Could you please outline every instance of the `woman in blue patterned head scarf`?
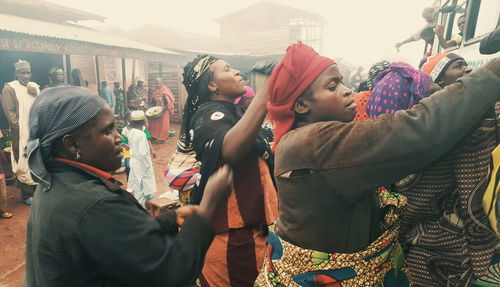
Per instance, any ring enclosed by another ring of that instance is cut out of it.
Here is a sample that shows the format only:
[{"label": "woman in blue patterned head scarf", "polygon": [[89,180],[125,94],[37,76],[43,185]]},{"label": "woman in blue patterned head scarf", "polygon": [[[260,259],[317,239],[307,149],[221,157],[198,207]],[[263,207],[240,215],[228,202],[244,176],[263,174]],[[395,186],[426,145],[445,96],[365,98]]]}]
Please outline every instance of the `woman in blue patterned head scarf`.
[{"label": "woman in blue patterned head scarf", "polygon": [[35,100],[30,113],[30,136],[26,151],[31,171],[39,184],[30,212],[27,235],[25,286],[82,286],[84,281],[86,286],[123,286],[123,281],[129,286],[188,286],[199,276],[207,250],[213,240],[212,217],[218,204],[225,200],[230,191],[232,175],[228,167],[224,166],[207,182],[204,196],[199,206],[184,207],[153,217],[107,172],[120,168],[122,158],[121,137],[114,127],[115,117],[110,107],[94,93],[87,89],[79,87],[57,87],[45,91]]}]

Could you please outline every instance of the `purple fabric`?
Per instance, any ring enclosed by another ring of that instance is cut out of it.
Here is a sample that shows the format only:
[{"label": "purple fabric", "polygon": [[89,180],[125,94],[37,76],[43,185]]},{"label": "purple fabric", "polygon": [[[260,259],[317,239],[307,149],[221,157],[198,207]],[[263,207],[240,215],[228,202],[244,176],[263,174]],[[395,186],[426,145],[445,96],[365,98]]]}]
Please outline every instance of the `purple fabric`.
[{"label": "purple fabric", "polygon": [[242,99],[247,98],[251,98],[255,96],[255,92],[252,87],[246,86],[245,85],[246,90],[245,94],[235,99],[234,104],[238,104]]},{"label": "purple fabric", "polygon": [[393,114],[397,111],[403,109],[408,109],[417,103],[426,96],[430,81],[429,75],[421,71],[415,69],[406,63],[400,62],[395,62],[387,69],[379,74],[374,81],[374,87],[369,101],[367,105],[367,112],[370,118],[375,118],[382,114]]}]

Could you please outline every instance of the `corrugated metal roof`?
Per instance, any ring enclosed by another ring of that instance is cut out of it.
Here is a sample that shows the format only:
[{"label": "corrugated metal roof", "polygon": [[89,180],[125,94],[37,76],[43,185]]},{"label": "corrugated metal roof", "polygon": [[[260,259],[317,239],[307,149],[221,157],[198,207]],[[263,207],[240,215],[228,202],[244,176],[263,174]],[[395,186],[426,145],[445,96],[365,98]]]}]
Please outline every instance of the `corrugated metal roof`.
[{"label": "corrugated metal roof", "polygon": [[6,31],[25,34],[35,36],[46,37],[83,42],[114,47],[127,48],[163,54],[182,55],[178,53],[168,50],[135,41],[114,35],[101,32],[77,26],[52,23],[14,16],[4,14],[0,14],[0,31]]},{"label": "corrugated metal roof", "polygon": [[43,0],[0,0],[0,10],[5,14],[14,15],[27,18],[57,23],[61,23],[65,21],[69,21],[94,20],[104,22],[105,17],[86,12]]}]

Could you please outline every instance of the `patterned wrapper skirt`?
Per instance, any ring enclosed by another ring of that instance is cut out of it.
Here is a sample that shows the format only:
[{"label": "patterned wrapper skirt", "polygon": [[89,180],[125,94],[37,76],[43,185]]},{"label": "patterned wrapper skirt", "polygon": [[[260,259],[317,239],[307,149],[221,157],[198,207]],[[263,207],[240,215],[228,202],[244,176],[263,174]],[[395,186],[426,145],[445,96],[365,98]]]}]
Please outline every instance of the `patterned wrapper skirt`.
[{"label": "patterned wrapper skirt", "polygon": [[254,286],[304,286],[308,287],[323,286],[394,286],[403,287],[411,285],[403,267],[404,263],[404,256],[402,248],[398,242],[399,224],[397,212],[406,202],[406,198],[381,188],[378,192],[382,207],[388,206],[392,207],[386,215],[383,234],[368,246],[365,250],[355,253],[325,253],[296,246],[282,239],[271,231],[269,235],[266,257],[262,270]]}]

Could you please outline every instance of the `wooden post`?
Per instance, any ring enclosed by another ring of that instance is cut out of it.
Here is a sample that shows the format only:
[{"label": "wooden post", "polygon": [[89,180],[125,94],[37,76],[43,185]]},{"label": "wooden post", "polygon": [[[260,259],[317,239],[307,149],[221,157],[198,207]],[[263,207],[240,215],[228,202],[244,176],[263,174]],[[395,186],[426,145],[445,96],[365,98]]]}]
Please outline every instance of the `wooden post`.
[{"label": "wooden post", "polygon": [[97,82],[98,94],[101,89],[100,77],[99,64],[98,56],[95,56],[96,73],[96,78]]},{"label": "wooden post", "polygon": [[138,84],[136,83],[135,70],[136,64],[136,60],[134,57],[132,64],[132,83],[134,84]]},{"label": "wooden post", "polygon": [[128,99],[127,90],[128,92],[126,81],[126,63],[125,58],[123,58],[121,59],[122,67],[122,72],[123,86],[124,96],[123,94],[124,100],[124,110],[127,115],[128,111]]},{"label": "wooden post", "polygon": [[64,54],[63,55],[63,69],[65,76],[64,83],[68,85],[68,84],[72,84],[71,75],[71,66],[70,55]]}]

